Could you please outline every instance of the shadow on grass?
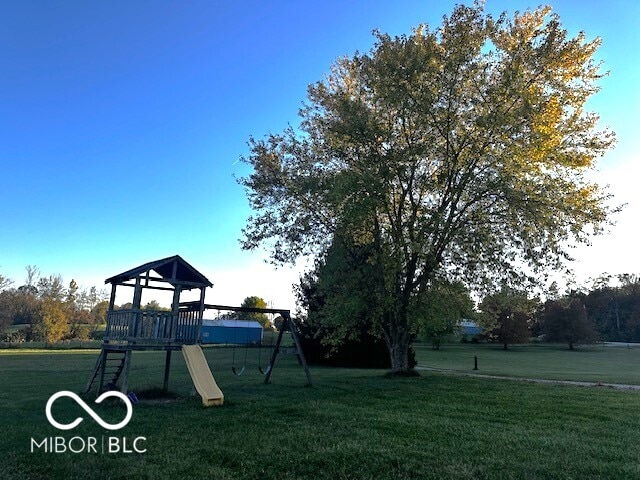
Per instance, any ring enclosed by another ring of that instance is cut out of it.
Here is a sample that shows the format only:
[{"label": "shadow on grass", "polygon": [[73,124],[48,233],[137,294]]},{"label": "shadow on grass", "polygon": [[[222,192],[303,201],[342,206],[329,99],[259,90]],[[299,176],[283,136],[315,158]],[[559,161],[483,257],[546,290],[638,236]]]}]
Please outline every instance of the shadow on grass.
[{"label": "shadow on grass", "polygon": [[413,369],[412,370],[396,372],[389,372],[385,373],[384,378],[388,378],[392,379],[399,378],[410,378],[421,377],[420,373],[417,370]]}]

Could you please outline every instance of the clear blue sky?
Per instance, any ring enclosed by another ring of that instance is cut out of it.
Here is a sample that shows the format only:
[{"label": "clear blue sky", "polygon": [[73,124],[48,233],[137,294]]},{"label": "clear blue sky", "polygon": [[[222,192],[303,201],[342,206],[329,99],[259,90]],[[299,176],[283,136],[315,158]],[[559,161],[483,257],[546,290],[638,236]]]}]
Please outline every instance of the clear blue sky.
[{"label": "clear blue sky", "polygon": [[[179,253],[217,284],[207,299],[235,303],[254,293],[281,304],[291,302],[290,285],[296,274],[290,271],[275,272],[260,263],[266,254],[241,252],[237,241],[249,212],[243,191],[233,179],[248,172],[237,160],[247,152],[246,140],[294,125],[308,84],[320,80],[337,57],[369,49],[373,42],[371,31],[376,28],[392,34],[408,33],[411,27],[423,22],[436,26],[456,2],[415,1],[231,2],[203,1],[34,2],[14,0],[0,4],[0,272],[21,284],[26,264],[37,265],[45,275],[61,273],[67,283],[73,278],[86,287],[143,262]],[[583,255],[578,271],[587,276],[603,271],[639,271],[636,218],[640,217],[635,184],[640,176],[635,114],[639,109],[640,6],[632,0],[623,2],[561,1],[550,3],[573,35],[583,29],[589,38],[601,36],[604,42],[599,54],[611,72],[591,106],[618,135],[618,148],[601,161],[602,177],[622,201],[630,203],[614,233]],[[486,0],[489,12],[522,10],[539,3]]]}]

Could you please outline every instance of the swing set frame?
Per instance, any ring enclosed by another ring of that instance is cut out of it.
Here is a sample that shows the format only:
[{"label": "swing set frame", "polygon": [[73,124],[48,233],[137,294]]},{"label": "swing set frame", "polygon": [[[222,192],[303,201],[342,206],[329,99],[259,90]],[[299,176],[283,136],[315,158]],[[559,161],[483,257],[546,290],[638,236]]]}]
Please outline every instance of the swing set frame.
[{"label": "swing set frame", "polygon": [[[291,317],[290,310],[267,308],[241,307],[207,304],[203,304],[204,309],[221,310],[244,313],[259,313],[280,315],[283,320],[281,324],[278,328],[278,333],[276,341],[274,345],[268,367],[264,371],[260,370],[265,376],[264,383],[269,384],[280,349],[284,334],[287,330],[291,335],[293,339],[299,363],[304,370],[307,381],[306,386],[312,386],[312,380],[310,371],[302,348],[296,323]],[[200,302],[180,302],[180,310],[186,312],[203,308]]]}]

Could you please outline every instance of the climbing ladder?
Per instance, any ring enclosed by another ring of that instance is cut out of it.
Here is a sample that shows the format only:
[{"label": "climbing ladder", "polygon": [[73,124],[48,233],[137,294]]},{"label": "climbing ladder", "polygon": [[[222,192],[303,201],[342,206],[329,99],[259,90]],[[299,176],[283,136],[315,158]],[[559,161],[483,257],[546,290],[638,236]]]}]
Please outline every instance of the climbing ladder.
[{"label": "climbing ladder", "polygon": [[98,394],[105,390],[115,390],[118,382],[123,372],[125,373],[120,389],[125,394],[127,387],[128,372],[132,350],[116,350],[103,348],[96,362],[92,375],[83,392],[86,393],[90,391],[97,379],[98,381]]}]

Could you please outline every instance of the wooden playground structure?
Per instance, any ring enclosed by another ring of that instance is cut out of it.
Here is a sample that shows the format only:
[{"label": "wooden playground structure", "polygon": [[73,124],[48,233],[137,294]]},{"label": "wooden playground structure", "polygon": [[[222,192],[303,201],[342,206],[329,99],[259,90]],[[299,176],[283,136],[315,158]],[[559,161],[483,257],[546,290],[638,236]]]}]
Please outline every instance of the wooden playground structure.
[{"label": "wooden playground structure", "polygon": [[[101,350],[90,378],[83,392],[88,393],[95,387],[99,394],[105,390],[117,389],[126,394],[128,389],[129,373],[133,351],[157,350],[166,352],[163,389],[168,390],[172,353],[176,350],[182,350],[183,354],[196,388],[201,395],[205,405],[218,405],[223,403],[222,393],[215,383],[199,344],[204,310],[212,309],[236,312],[278,314],[284,319],[279,326],[277,338],[265,374],[264,384],[270,382],[285,331],[291,332],[299,362],[305,372],[308,386],[313,383],[300,342],[295,323],[292,319],[289,310],[249,308],[205,304],[205,289],[214,286],[210,281],[182,258],[177,255],[147,263],[109,278],[104,282],[112,285],[107,318],[107,325]],[[172,292],[172,302],[170,311],[141,309],[142,292],[146,289]],[[118,287],[134,288],[130,309],[115,309],[116,292]],[[180,302],[181,293],[196,289],[200,290],[199,301]]]}]

